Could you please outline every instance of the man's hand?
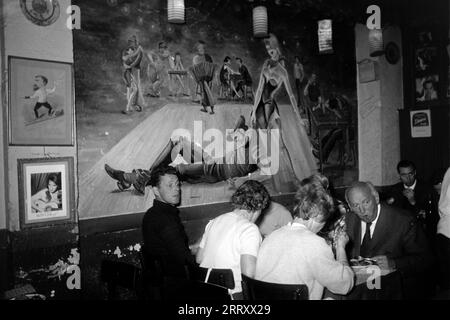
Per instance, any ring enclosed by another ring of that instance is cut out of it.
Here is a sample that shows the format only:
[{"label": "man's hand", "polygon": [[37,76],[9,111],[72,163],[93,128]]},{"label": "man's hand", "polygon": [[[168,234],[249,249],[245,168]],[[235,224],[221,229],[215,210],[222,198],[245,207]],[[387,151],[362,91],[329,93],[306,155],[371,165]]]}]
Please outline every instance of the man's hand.
[{"label": "man's hand", "polygon": [[410,203],[410,204],[414,205],[416,204],[414,190],[410,189],[407,189],[403,190],[403,195],[407,198]]},{"label": "man's hand", "polygon": [[393,259],[389,259],[387,256],[383,255],[379,255],[371,258],[371,259],[375,260],[378,266],[382,269],[383,269],[391,271],[397,270],[396,269],[395,261]]}]

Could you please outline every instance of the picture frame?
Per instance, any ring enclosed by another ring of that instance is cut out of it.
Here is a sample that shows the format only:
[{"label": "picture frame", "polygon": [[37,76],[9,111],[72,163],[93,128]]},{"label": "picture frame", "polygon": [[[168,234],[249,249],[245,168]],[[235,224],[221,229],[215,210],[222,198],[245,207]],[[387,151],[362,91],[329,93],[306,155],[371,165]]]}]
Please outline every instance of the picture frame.
[{"label": "picture frame", "polygon": [[75,205],[74,162],[73,157],[62,157],[60,158],[48,158],[18,159],[18,184],[19,202],[20,224],[22,229],[45,226],[74,221]]},{"label": "picture frame", "polygon": [[427,138],[432,137],[431,113],[429,109],[423,110],[416,110],[410,111],[411,138]]},{"label": "picture frame", "polygon": [[34,59],[14,56],[8,56],[9,71],[8,92],[8,138],[10,146],[74,146],[74,80],[73,63]]},{"label": "picture frame", "polygon": [[414,29],[414,35],[412,43],[412,73],[413,77],[412,90],[412,95],[411,100],[416,108],[422,108],[433,107],[441,105],[443,101],[447,99],[447,94],[446,90],[447,80],[445,76],[442,72],[442,68],[444,64],[442,53],[442,34],[436,26],[424,26]]},{"label": "picture frame", "polygon": [[440,86],[439,81],[439,74],[433,74],[420,77],[416,77],[415,89],[416,93],[415,95],[416,103],[434,103],[439,100],[439,90]]}]

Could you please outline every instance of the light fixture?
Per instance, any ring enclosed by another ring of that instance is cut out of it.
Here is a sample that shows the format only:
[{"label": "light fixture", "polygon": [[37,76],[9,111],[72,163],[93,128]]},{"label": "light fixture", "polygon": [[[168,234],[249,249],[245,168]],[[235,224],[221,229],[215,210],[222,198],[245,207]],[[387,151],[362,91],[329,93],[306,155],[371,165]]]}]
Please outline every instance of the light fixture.
[{"label": "light fixture", "polygon": [[263,38],[268,36],[268,19],[267,8],[264,6],[258,6],[253,8],[253,33],[255,37],[259,38]]},{"label": "light fixture", "polygon": [[168,22],[177,24],[181,24],[185,23],[185,5],[184,0],[168,0]]},{"label": "light fixture", "polygon": [[383,38],[382,29],[371,29],[369,32],[369,36],[368,36],[370,55],[371,57],[375,57],[380,56],[384,54],[384,49]]}]

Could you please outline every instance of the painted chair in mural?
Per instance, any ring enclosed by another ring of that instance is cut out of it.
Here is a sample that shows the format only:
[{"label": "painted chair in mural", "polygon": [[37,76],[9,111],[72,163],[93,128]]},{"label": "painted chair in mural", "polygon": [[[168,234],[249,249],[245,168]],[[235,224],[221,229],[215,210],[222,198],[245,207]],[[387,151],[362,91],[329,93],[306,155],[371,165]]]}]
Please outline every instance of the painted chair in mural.
[{"label": "painted chair in mural", "polygon": [[253,89],[251,85],[250,86],[246,85],[243,85],[243,99],[244,103],[248,101],[249,103],[253,103],[254,101],[254,94]]}]

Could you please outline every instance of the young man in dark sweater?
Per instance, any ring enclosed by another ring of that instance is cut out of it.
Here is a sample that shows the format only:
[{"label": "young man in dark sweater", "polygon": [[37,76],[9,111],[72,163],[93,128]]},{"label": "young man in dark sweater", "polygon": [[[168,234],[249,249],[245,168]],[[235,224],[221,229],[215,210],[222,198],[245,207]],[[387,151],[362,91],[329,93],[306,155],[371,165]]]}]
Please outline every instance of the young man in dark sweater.
[{"label": "young man in dark sweater", "polygon": [[152,208],[151,206],[143,217],[142,227],[144,246],[144,257],[148,260],[157,257],[162,259],[164,272],[170,275],[182,275],[185,265],[196,266],[195,259],[192,255],[188,245],[188,239],[179,216],[179,211],[177,207],[180,203],[181,197],[180,183],[175,169],[170,167],[161,167],[152,172],[149,183],[152,187],[155,197]]}]

